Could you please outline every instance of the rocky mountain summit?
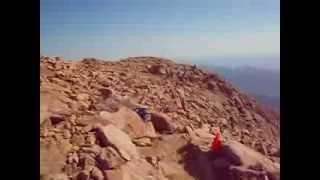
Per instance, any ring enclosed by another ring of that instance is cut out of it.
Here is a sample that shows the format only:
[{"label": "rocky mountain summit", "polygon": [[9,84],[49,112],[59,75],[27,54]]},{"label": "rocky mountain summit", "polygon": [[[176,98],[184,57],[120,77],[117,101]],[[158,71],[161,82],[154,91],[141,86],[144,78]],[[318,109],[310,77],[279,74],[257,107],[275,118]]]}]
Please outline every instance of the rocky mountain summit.
[{"label": "rocky mountain summit", "polygon": [[[84,180],[174,180],[254,179],[278,179],[280,158],[280,120],[278,114],[269,109],[264,109],[252,98],[242,92],[217,74],[207,72],[191,65],[177,64],[171,60],[153,57],[132,57],[116,61],[109,61],[94,59],[84,59],[80,61],[70,61],[60,58],[40,57],[40,98],[41,102],[40,113],[40,176],[42,180],[65,180],[69,179]],[[216,129],[220,129],[223,140],[228,148],[221,154],[211,158],[210,145]],[[146,121],[133,109],[143,107],[149,109],[151,115],[150,121]],[[230,153],[235,154],[239,159],[230,161]]]}]

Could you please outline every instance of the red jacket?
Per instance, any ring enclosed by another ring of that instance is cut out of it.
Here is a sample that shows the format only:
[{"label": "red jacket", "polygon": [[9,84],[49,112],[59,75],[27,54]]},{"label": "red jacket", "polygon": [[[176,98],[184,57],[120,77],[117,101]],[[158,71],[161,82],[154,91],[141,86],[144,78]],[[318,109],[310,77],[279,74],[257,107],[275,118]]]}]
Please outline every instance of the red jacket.
[{"label": "red jacket", "polygon": [[212,151],[217,151],[221,148],[222,142],[221,141],[221,137],[220,133],[217,133],[213,140],[211,147]]}]

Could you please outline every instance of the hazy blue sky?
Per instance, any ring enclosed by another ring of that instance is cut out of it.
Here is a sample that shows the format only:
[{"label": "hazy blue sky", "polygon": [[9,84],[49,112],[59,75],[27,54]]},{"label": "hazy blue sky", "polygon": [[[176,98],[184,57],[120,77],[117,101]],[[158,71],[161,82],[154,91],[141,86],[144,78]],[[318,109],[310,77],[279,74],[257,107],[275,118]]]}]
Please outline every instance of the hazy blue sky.
[{"label": "hazy blue sky", "polygon": [[116,59],[131,56],[158,56],[182,60],[186,62],[192,61],[215,62],[221,65],[249,65],[275,68],[279,68],[280,40],[280,15],[279,0],[158,0],[41,0],[40,30],[41,34],[41,54],[55,56],[62,56],[68,59],[78,59],[84,57],[91,57],[111,59]]}]

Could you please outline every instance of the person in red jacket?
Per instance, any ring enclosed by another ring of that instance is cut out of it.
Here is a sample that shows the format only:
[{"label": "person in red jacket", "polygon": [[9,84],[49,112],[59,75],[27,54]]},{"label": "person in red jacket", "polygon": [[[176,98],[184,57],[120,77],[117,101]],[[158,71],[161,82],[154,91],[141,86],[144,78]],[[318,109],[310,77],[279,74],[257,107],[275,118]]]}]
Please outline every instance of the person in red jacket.
[{"label": "person in red jacket", "polygon": [[214,152],[216,152],[220,150],[222,145],[221,133],[219,128],[217,128],[214,133],[215,135],[212,142],[211,146],[211,150]]}]

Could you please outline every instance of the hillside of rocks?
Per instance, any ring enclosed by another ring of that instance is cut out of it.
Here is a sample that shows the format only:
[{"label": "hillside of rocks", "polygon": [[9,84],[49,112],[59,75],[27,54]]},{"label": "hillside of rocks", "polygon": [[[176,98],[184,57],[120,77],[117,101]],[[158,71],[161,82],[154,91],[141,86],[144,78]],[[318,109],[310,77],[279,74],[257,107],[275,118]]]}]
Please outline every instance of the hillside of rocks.
[{"label": "hillside of rocks", "polygon": [[[271,109],[263,108],[253,99],[215,73],[209,73],[192,65],[178,64],[171,60],[153,57],[133,57],[115,61],[101,60],[89,58],[78,61],[65,60],[61,58],[40,57],[40,179],[64,180],[68,179],[91,180],[102,180],[106,179],[117,180],[203,180],[224,179],[218,174],[223,171],[214,172],[213,166],[221,167],[221,161],[208,162],[207,157],[214,132],[218,127],[225,142],[233,142],[235,149],[249,148],[254,151],[252,157],[259,158],[260,166],[264,169],[273,169],[280,163],[280,122],[279,115]],[[133,109],[136,107],[148,107],[152,113],[151,121],[145,122]],[[239,175],[240,179],[248,179],[253,175]],[[259,180],[260,175],[254,177]]]}]

